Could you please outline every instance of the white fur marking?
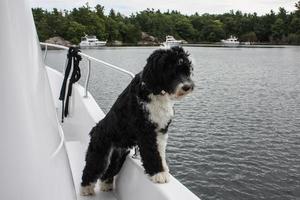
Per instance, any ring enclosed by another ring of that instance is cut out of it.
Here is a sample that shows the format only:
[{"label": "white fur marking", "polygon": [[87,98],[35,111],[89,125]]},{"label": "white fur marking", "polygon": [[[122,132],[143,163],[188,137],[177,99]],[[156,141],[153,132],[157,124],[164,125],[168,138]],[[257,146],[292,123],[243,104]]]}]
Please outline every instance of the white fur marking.
[{"label": "white fur marking", "polygon": [[102,182],[101,180],[100,185],[100,190],[104,192],[110,191],[113,190],[113,181],[112,183],[108,183],[104,181]]},{"label": "white fur marking", "polygon": [[170,180],[170,174],[167,172],[160,172],[150,177],[150,180],[155,183],[168,183]]},{"label": "white fur marking", "polygon": [[114,147],[112,146],[109,151],[109,153],[106,158],[107,159],[106,162],[107,164],[104,170],[103,171],[104,174],[108,168],[110,164],[111,158],[112,153],[114,149]]},{"label": "white fur marking", "polygon": [[162,95],[156,95],[150,94],[149,97],[151,100],[149,104],[148,102],[145,106],[149,113],[149,116],[150,120],[158,125],[157,129],[165,128],[168,124],[171,119],[174,115],[173,106],[174,106],[174,102],[171,100],[169,95],[168,94]]},{"label": "white fur marking", "polygon": [[163,133],[159,132],[159,130],[166,127],[174,115],[174,111],[173,109],[174,103],[171,99],[171,97],[169,94],[161,95],[156,95],[150,94],[149,97],[151,99],[150,103],[146,104],[146,107],[149,112],[149,119],[153,122],[157,124],[158,126],[156,130],[157,134],[157,138],[156,138],[158,150],[159,153],[161,158],[164,171],[165,172],[169,172],[169,169],[167,165],[165,152],[166,150],[167,141],[168,135]]},{"label": "white fur marking", "polygon": [[157,139],[156,137],[157,141],[158,151],[160,155],[162,162],[163,167],[165,172],[169,172],[169,170],[166,160],[166,153],[165,155],[166,150],[168,135],[169,134],[164,134],[159,132],[158,134],[157,132]]},{"label": "white fur marking", "polygon": [[82,196],[87,196],[96,194],[95,193],[94,189],[95,187],[95,183],[91,183],[90,185],[86,186],[81,186],[80,193]]}]

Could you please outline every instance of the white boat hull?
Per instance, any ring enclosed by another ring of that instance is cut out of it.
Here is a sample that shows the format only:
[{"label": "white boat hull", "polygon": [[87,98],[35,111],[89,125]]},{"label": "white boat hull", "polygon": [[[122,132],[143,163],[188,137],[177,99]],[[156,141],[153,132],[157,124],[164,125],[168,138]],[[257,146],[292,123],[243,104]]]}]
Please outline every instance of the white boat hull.
[{"label": "white boat hull", "polygon": [[222,41],[222,44],[225,45],[232,46],[236,46],[240,44],[239,42],[230,42]]},{"label": "white boat hull", "polygon": [[172,48],[173,47],[180,46],[181,45],[181,41],[177,41],[175,42],[164,42],[163,45],[165,47]]},{"label": "white boat hull", "polygon": [[169,35],[166,36],[166,41],[162,43],[163,46],[167,48],[171,48],[173,47],[180,46],[182,42],[181,40],[176,40],[173,36]]},{"label": "white boat hull", "polygon": [[225,46],[237,46],[241,43],[237,40],[239,39],[231,35],[230,38],[229,38],[225,40],[221,40],[221,43]]},{"label": "white boat hull", "polygon": [[84,41],[85,42],[81,42],[79,45],[80,48],[93,48],[104,47],[106,45],[106,41],[92,42],[88,42]]}]

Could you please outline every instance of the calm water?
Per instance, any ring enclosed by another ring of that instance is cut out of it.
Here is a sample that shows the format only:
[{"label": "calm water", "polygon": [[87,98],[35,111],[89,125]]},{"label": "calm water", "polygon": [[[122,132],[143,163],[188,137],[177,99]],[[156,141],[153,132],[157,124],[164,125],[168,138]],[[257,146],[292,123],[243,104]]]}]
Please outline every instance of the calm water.
[{"label": "calm water", "polygon": [[[255,199],[276,199],[281,200],[300,199],[300,47],[295,47],[264,49],[210,48],[194,47],[196,48],[186,48],[194,59],[194,79],[197,86],[194,93],[175,105],[176,115],[169,129],[169,139],[167,153],[171,173],[203,200],[218,199],[234,200]],[[103,110],[107,112],[119,94],[129,82],[130,78],[102,66],[93,64],[90,86],[91,92]],[[139,72],[145,64],[145,60],[155,48],[107,48],[99,50],[85,50],[86,53],[129,70],[135,73]],[[63,51],[49,51],[47,63],[62,68],[64,55]],[[81,69],[85,68],[86,62],[82,62]]]}]

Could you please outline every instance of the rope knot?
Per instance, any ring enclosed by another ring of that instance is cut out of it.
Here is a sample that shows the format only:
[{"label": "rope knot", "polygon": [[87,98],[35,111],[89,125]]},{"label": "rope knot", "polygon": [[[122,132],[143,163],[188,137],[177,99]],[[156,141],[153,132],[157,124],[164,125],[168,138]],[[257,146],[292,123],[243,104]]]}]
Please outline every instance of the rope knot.
[{"label": "rope knot", "polygon": [[82,52],[76,47],[70,47],[68,51],[67,57],[68,59],[73,58],[77,58],[80,62],[82,59],[82,57],[77,53]]}]

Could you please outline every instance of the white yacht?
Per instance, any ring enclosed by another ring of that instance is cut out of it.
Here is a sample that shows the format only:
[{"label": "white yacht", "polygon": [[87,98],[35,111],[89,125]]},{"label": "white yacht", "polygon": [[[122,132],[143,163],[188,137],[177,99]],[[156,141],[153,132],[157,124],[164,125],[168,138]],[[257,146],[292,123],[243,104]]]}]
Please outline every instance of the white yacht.
[{"label": "white yacht", "polygon": [[85,36],[81,38],[81,40],[80,45],[79,43],[80,48],[93,48],[102,47],[106,45],[106,41],[99,41],[96,36],[92,35],[91,36],[85,35]]},{"label": "white yacht", "polygon": [[166,40],[167,41],[163,42],[163,46],[166,47],[170,48],[175,46],[179,46],[183,43],[182,42],[181,40],[176,40],[173,36],[169,35],[166,36]]},{"label": "white yacht", "polygon": [[[89,74],[93,63],[100,63],[104,66],[133,77],[133,73],[80,52],[78,54],[88,61],[86,66],[88,70],[85,87],[75,83],[73,87],[69,110],[70,115],[62,123],[59,118],[62,109],[61,102],[57,99],[60,95],[60,89],[64,78],[63,74],[46,65],[44,61],[47,55],[47,48],[45,48],[44,57],[41,49],[28,0],[0,0],[0,22],[1,26],[0,37],[1,48],[0,55],[1,64],[0,71],[0,89],[1,93],[0,104],[0,178],[0,198],[4,200],[115,200],[151,200],[155,199],[164,200],[198,200],[200,199],[173,177],[168,184],[153,184],[145,174],[140,160],[132,157],[132,154],[128,156],[120,172],[115,179],[115,190],[110,192],[100,192],[97,184],[95,196],[83,197],[79,195],[80,178],[84,164],[85,151],[89,140],[88,132],[98,121],[102,119],[105,115],[92,96],[88,91]],[[42,45],[68,50],[67,47],[52,44],[42,43]]]},{"label": "white yacht", "polygon": [[232,46],[236,46],[240,44],[240,42],[239,42],[237,37],[231,35],[230,38],[229,38],[225,40],[224,39],[220,41],[225,45]]}]

